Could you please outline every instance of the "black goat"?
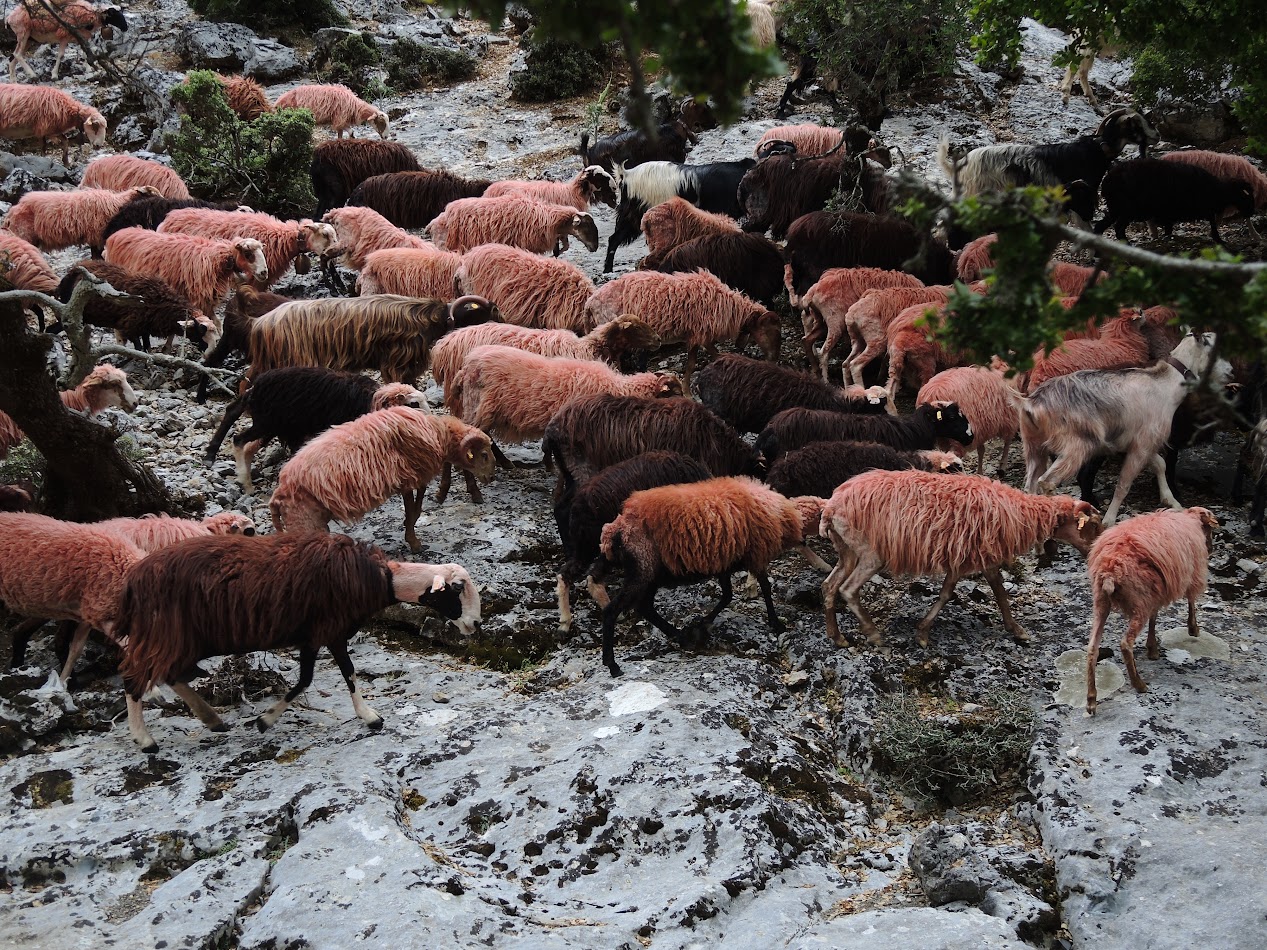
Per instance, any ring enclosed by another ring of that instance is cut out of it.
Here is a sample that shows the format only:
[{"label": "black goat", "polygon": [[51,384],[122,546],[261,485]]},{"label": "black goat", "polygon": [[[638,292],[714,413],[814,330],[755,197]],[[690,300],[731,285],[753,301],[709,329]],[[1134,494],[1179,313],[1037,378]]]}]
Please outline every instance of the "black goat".
[{"label": "black goat", "polygon": [[1176,221],[1209,221],[1212,239],[1220,244],[1224,243],[1218,231],[1218,222],[1228,207],[1234,207],[1241,216],[1247,217],[1253,212],[1254,200],[1251,186],[1243,181],[1219,178],[1196,165],[1148,158],[1141,158],[1118,164],[1108,171],[1103,182],[1102,190],[1107,209],[1105,217],[1096,224],[1094,230],[1098,235],[1113,225],[1119,240],[1126,240],[1126,226],[1137,221],[1146,221],[1163,226],[1168,238]]}]

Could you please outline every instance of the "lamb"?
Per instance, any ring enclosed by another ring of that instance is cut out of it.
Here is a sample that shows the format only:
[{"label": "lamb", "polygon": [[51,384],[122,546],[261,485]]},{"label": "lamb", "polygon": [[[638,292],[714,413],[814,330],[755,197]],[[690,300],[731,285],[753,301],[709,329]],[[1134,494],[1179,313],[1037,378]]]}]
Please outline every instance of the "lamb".
[{"label": "lamb", "polygon": [[1174,412],[1189,391],[1187,380],[1203,378],[1211,367],[1214,334],[1186,335],[1168,358],[1150,367],[1112,371],[1086,370],[1049,380],[1031,392],[1022,407],[1021,426],[1027,469],[1025,490],[1049,493],[1074,476],[1085,463],[1099,455],[1126,452],[1116,490],[1103,519],[1106,526],[1114,524],[1128,489],[1145,465],[1154,470],[1162,503],[1172,508],[1181,507],[1171,492],[1166,477],[1164,458],[1159,454],[1167,441]]},{"label": "lamb", "polygon": [[[150,337],[165,338],[165,349],[169,350],[177,334],[185,334],[209,350],[219,343],[220,333],[214,322],[189,304],[188,300],[160,279],[143,276],[104,261],[84,260],[70,269],[55,290],[56,297],[64,303],[69,301],[77,285],[89,275],[106,282],[132,299],[125,300],[109,297],[91,297],[83,310],[84,324],[114,329],[118,340],[148,352]],[[50,326],[50,333],[62,329],[59,323]]]},{"label": "lamb", "polygon": [[640,227],[646,241],[648,254],[639,264],[640,269],[656,269],[664,256],[674,248],[695,238],[713,234],[740,233],[739,225],[732,217],[700,210],[684,198],[675,196],[649,209],[643,214]]},{"label": "lamb", "polygon": [[1165,161],[1195,165],[1224,180],[1235,180],[1249,184],[1253,194],[1255,211],[1267,211],[1267,176],[1246,159],[1239,156],[1203,150],[1186,149],[1167,153],[1160,158]]},{"label": "lamb", "polygon": [[486,482],[492,477],[496,465],[488,435],[452,417],[431,415],[405,406],[397,406],[370,413],[337,426],[309,441],[283,466],[269,507],[277,531],[326,531],[331,518],[350,524],[397,494],[401,494],[404,507],[405,540],[413,552],[421,548],[414,529],[421,510],[422,492],[448,462]]},{"label": "lamb", "polygon": [[985,444],[998,437],[1003,443],[997,477],[1003,478],[1012,441],[1018,437],[1020,425],[1019,401],[1016,388],[1004,375],[1002,370],[978,366],[948,368],[934,376],[918,390],[916,405],[924,405],[936,402],[954,402],[970,422],[973,430],[973,440],[964,446],[963,451],[977,450],[977,474],[983,474]]},{"label": "lamb", "polygon": [[888,406],[883,390],[871,390],[858,395],[852,395],[789,367],[750,359],[741,355],[724,354],[714,360],[699,373],[696,387],[701,402],[739,432],[760,432],[774,416],[785,409],[796,407],[854,413],[884,413]]},{"label": "lamb", "polygon": [[386,113],[363,101],[349,88],[341,84],[302,84],[280,95],[275,104],[276,109],[305,109],[312,113],[315,124],[332,128],[336,133],[336,139],[343,139],[343,133],[358,125],[369,124],[373,126],[382,140],[387,138],[388,118]]},{"label": "lamb", "polygon": [[[261,291],[244,282],[238,288],[225,307],[221,336],[214,346],[209,347],[204,359],[204,365],[215,368],[222,367],[230,355],[237,353],[244,355],[248,354],[250,328],[255,319],[293,299],[266,291]],[[206,402],[208,388],[207,378],[204,374],[199,383],[196,400],[200,405]]]},{"label": "lamb", "polygon": [[724,233],[695,238],[668,251],[659,261],[654,269],[664,273],[687,273],[702,269],[712,273],[728,286],[749,298],[770,306],[782,291],[784,262],[780,249],[762,235],[740,233]]},{"label": "lamb", "polygon": [[1105,216],[1093,226],[1095,233],[1101,234],[1112,224],[1119,240],[1126,240],[1126,227],[1134,221],[1149,221],[1163,226],[1168,238],[1176,221],[1208,220],[1212,239],[1219,244],[1224,244],[1218,230],[1218,223],[1229,206],[1247,218],[1254,209],[1255,198],[1252,186],[1243,180],[1218,178],[1198,165],[1143,158],[1117,164],[1105,174],[1102,191],[1107,208]]},{"label": "lamb", "polygon": [[973,440],[973,430],[968,420],[954,403],[937,402],[916,407],[911,415],[899,416],[884,414],[866,415],[797,408],[785,410],[775,415],[758,437],[755,448],[769,464],[786,453],[816,441],[863,441],[880,443],[905,451],[933,449],[938,439],[949,439],[967,444]]},{"label": "lamb", "polygon": [[137,227],[155,231],[167,215],[174,211],[189,208],[203,208],[228,211],[237,210],[251,210],[234,202],[210,202],[197,199],[180,200],[148,195],[139,197],[128,203],[111,219],[102,233],[103,239],[109,239],[114,233],[128,228]]},{"label": "lamb", "polygon": [[732,600],[731,573],[742,568],[757,578],[765,602],[770,628],[779,634],[786,628],[775,612],[767,572],[770,563],[784,550],[804,544],[804,521],[797,505],[751,478],[729,477],[637,491],[625,501],[620,516],[602,529],[601,548],[606,565],[620,566],[626,582],[603,610],[603,661],[614,678],[622,673],[614,658],[615,621],[634,606],[644,618],[680,644],[684,633],[667,622],[654,608],[654,595],[659,588],[716,577],[723,595],[717,607],[691,625],[706,628]]},{"label": "lamb", "polygon": [[56,81],[67,46],[74,40],[85,41],[107,28],[128,29],[127,21],[121,9],[113,5],[99,8],[90,3],[74,0],[56,4],[57,14],[56,18],[37,4],[18,3],[4,21],[16,38],[16,46],[8,67],[11,80],[17,82],[16,66],[21,66],[33,81],[37,75],[25,57],[27,45],[32,38],[39,44],[57,43],[58,47],[51,78]]},{"label": "lamb", "polygon": [[57,250],[76,245],[87,245],[95,258],[100,255],[105,241],[104,232],[113,217],[129,202],[143,195],[157,195],[157,191],[148,184],[117,192],[98,189],[91,189],[59,192],[51,191],[29,191],[10,209],[4,225],[9,231],[43,250]]},{"label": "lamb", "polygon": [[177,200],[186,200],[192,198],[187,187],[179,175],[169,167],[158,162],[126,154],[117,154],[95,159],[87,165],[80,182],[80,188],[95,188],[121,192],[136,186],[147,185],[155,189],[160,197]]},{"label": "lamb", "polygon": [[[849,317],[851,309],[868,291],[889,288],[926,289],[919,279],[903,272],[870,267],[830,268],[803,295],[791,300],[795,290],[788,289],[792,305],[802,307],[803,341],[806,358],[812,362],[814,343],[824,340],[817,357],[823,381],[828,381],[828,367],[831,355],[838,343],[845,338],[851,339],[851,350],[845,361],[846,367],[842,372],[847,383],[852,374],[854,382],[861,383],[861,368],[881,352],[878,347],[867,360],[862,361],[855,375],[852,364],[870,349],[867,334],[872,328],[869,324],[859,322],[861,311],[851,323]],[[888,322],[881,319],[874,324],[880,333],[875,336],[885,335]],[[893,300],[895,295],[886,295],[880,299]],[[787,266],[787,276],[791,278],[791,265]]]},{"label": "lamb", "polygon": [[316,656],[322,647],[329,650],[345,679],[355,711],[371,730],[380,730],[384,721],[360,696],[346,642],[370,616],[397,601],[436,606],[465,633],[472,631],[480,616],[479,594],[467,571],[457,564],[435,565],[392,562],[375,546],[342,536],[307,534],[186,541],[150,556],[127,575],[118,627],[129,643],[121,668],[127,699],[130,733],[145,753],[157,752],[157,744],[145,726],[141,699],[150,688],[167,682],[212,732],[228,729],[213,709],[187,685],[199,661],[207,657],[299,646],[300,670],[298,683],[254,724],[263,733],[312,681]]},{"label": "lamb", "polygon": [[1093,599],[1093,616],[1087,663],[1087,715],[1095,715],[1097,704],[1095,672],[1099,657],[1099,646],[1109,614],[1120,612],[1128,623],[1119,646],[1130,681],[1138,693],[1147,692],[1147,685],[1137,671],[1134,654],[1135,640],[1146,624],[1148,659],[1159,660],[1160,652],[1155,626],[1160,609],[1186,596],[1188,603],[1188,632],[1191,637],[1199,637],[1195,600],[1206,590],[1213,529],[1219,526],[1216,517],[1206,508],[1193,507],[1183,511],[1162,511],[1138,516],[1105,531],[1093,545],[1088,556],[1088,570]]},{"label": "lamb", "polygon": [[282,221],[268,214],[202,209],[183,209],[170,212],[158,227],[159,234],[183,234],[215,239],[253,238],[261,243],[269,282],[275,283],[288,273],[293,263],[298,273],[307,273],[308,265],[305,255],[310,252],[320,257],[337,242],[335,230],[331,224],[313,222],[307,219]]},{"label": "lamb", "polygon": [[594,316],[586,311],[586,303],[595,293],[594,285],[576,265],[560,259],[542,257],[529,251],[501,244],[484,244],[465,253],[454,275],[454,284],[463,293],[480,295],[496,303],[503,320],[508,323],[539,329],[568,330],[578,334],[586,333],[595,328]]},{"label": "lamb", "polygon": [[385,381],[414,384],[426,369],[431,344],[472,313],[487,316],[492,309],[485,299],[465,296],[449,304],[440,300],[411,298],[392,295],[373,295],[354,298],[334,298],[289,301],[252,321],[248,344],[253,377],[266,370],[284,366],[318,366],[349,371],[378,370]]},{"label": "lamb", "polygon": [[740,225],[745,231],[763,233],[768,230],[775,240],[785,237],[791,224],[803,215],[823,209],[836,191],[858,191],[865,211],[884,215],[892,200],[890,187],[882,166],[841,148],[838,140],[837,151],[808,155],[773,154],[763,159],[745,174],[739,186],[738,197],[742,210]]},{"label": "lamb", "polygon": [[569,205],[580,211],[588,211],[591,203],[601,203],[614,208],[617,202],[615,181],[611,174],[600,166],[592,165],[583,169],[569,182],[507,180],[492,183],[484,193],[488,197],[497,197],[512,194],[523,194],[548,204]]},{"label": "lamb", "polygon": [[399,143],[358,139],[324,141],[315,146],[311,174],[317,205],[312,217],[316,220],[331,209],[343,205],[356,187],[370,177],[391,172],[421,171],[417,159],[409,148]]},{"label": "lamb", "polygon": [[368,178],[355,187],[348,199],[348,205],[370,207],[397,227],[421,229],[443,212],[449,203],[463,198],[476,198],[484,195],[492,183],[484,179],[467,179],[444,170],[396,171]]},{"label": "lamb", "polygon": [[414,387],[398,383],[377,384],[368,377],[316,367],[285,367],[264,372],[251,381],[250,387],[230,403],[208,447],[205,457],[208,464],[212,464],[229,429],[245,412],[251,416],[251,425],[233,438],[236,475],[246,495],[254,494],[250,468],[252,457],[272,439],[277,438],[293,453],[312,438],[334,426],[360,417],[370,412],[398,405],[426,409],[425,397]]},{"label": "lamb", "polygon": [[618,367],[622,355],[633,350],[654,350],[660,346],[659,337],[645,322],[636,317],[625,315],[616,320],[598,327],[581,337],[569,330],[546,330],[523,327],[507,323],[487,323],[457,330],[441,338],[432,349],[431,372],[437,384],[446,388],[459,372],[467,356],[476,348],[483,345],[507,346],[553,358],[600,361]]},{"label": "lamb", "polygon": [[148,274],[164,281],[176,292],[184,296],[196,310],[213,319],[217,307],[237,273],[264,284],[269,276],[261,242],[251,238],[216,240],[191,235],[150,232],[141,228],[129,228],[112,234],[105,242],[105,261],[134,272]]},{"label": "lamb", "polygon": [[1149,341],[1141,331],[1142,317],[1137,313],[1108,320],[1099,330],[1097,338],[1067,340],[1047,353],[1036,351],[1032,369],[1018,378],[1018,388],[1025,393],[1031,392],[1047,380],[1082,370],[1110,370],[1144,366],[1151,364]]},{"label": "lamb", "polygon": [[821,534],[832,541],[840,560],[822,586],[828,636],[838,645],[847,645],[836,620],[836,598],[843,597],[870,643],[882,643],[881,633],[859,600],[859,591],[877,572],[886,569],[894,576],[946,575],[938,599],[916,627],[917,643],[927,648],[929,629],[961,578],[982,573],[995,595],[1006,629],[1021,643],[1030,637],[1012,616],[999,569],[1049,539],[1064,541],[1085,555],[1102,529],[1094,507],[1066,496],[1037,497],[980,476],[937,474],[918,471],[876,471],[863,474],[838,487],[822,511]]},{"label": "lamb", "polygon": [[[94,416],[109,408],[117,407],[129,412],[135,409],[139,402],[137,395],[130,385],[124,371],[116,367],[104,364],[94,368],[75,389],[61,392],[60,397],[63,404],[70,411]],[[7,457],[9,450],[24,438],[23,433],[7,414],[0,412],[0,461]]]},{"label": "lamb", "polygon": [[418,246],[375,250],[368,255],[356,283],[357,293],[363,295],[391,294],[409,297],[447,299],[453,296],[457,282],[457,275],[463,261],[463,255],[441,249],[427,242],[420,241]]},{"label": "lamb", "polygon": [[[663,485],[705,481],[713,476],[699,461],[677,452],[658,451],[644,453],[605,469],[579,486],[572,482],[568,483],[562,496],[555,499],[554,512],[566,561],[558,574],[556,588],[560,613],[559,632],[566,633],[571,629],[572,615],[569,600],[569,587],[586,574],[601,553],[600,542],[602,527],[617,517],[625,500],[634,492]],[[591,580],[589,588],[591,596],[602,609],[609,601],[604,585]]]},{"label": "lamb", "polygon": [[689,388],[698,347],[732,340],[741,351],[750,342],[755,342],[771,362],[778,361],[780,322],[778,315],[728,287],[710,273],[671,274],[643,271],[625,275],[602,286],[586,303],[584,311],[598,323],[605,323],[627,313],[639,316],[658,334],[664,343],[684,342],[688,349],[683,382]]},{"label": "lamb", "polygon": [[593,360],[553,358],[504,346],[479,346],[471,352],[445,391],[447,405],[466,422],[491,435],[514,443],[542,438],[552,416],[571,399],[605,393],[616,395],[664,398],[684,395],[681,380],[673,374],[650,372],[625,376],[605,364]]},{"label": "lamb", "polygon": [[428,224],[426,232],[437,245],[451,251],[463,252],[483,244],[507,244],[541,254],[552,253],[556,256],[568,247],[568,236],[575,236],[591,252],[598,249],[597,225],[587,212],[578,212],[570,206],[545,204],[519,195],[508,195],[497,198],[470,198],[451,202],[444,211]]},{"label": "lamb", "polygon": [[101,147],[105,142],[107,127],[105,119],[98,110],[80,102],[58,89],[47,86],[29,86],[17,84],[0,84],[0,139],[20,140],[37,137],[42,142],[42,151],[46,149],[48,138],[59,136],[62,140],[62,164],[69,165],[68,135],[81,131],[90,147]]},{"label": "lamb", "polygon": [[960,458],[953,453],[934,450],[903,451],[878,443],[850,441],[823,441],[810,443],[783,456],[771,466],[765,478],[766,484],[784,496],[810,496],[829,498],[839,485],[867,471],[916,469],[933,472],[962,473],[963,467]]}]

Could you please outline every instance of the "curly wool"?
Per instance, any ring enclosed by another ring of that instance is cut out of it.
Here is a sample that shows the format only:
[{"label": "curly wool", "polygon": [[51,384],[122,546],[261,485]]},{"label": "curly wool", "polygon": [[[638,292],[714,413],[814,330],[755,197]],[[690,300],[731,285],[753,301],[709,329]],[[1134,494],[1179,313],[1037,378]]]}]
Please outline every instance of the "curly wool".
[{"label": "curly wool", "polygon": [[958,461],[953,455],[934,451],[903,451],[877,443],[848,441],[814,442],[786,454],[771,466],[765,480],[771,489],[789,497],[799,496],[830,497],[838,486],[866,471],[919,469],[925,471],[942,471]]},{"label": "curly wool", "polygon": [[13,288],[31,290],[51,295],[56,291],[59,279],[40,251],[27,241],[4,230],[0,230],[0,279],[6,280]]},{"label": "curly wool", "polygon": [[770,305],[783,289],[784,262],[780,249],[762,235],[743,233],[724,233],[696,238],[674,248],[664,255],[654,269],[664,273],[677,273],[704,270],[716,276],[726,285],[753,300]]},{"label": "curly wool", "polygon": [[356,284],[359,295],[390,294],[402,296],[448,300],[456,295],[456,276],[463,259],[463,255],[444,250],[426,242],[420,242],[420,246],[377,250],[368,254]]},{"label": "curly wool", "polygon": [[238,207],[237,202],[210,202],[197,199],[170,199],[159,196],[147,196],[139,197],[125,205],[111,220],[103,232],[103,237],[107,239],[117,232],[129,228],[137,227],[155,231],[164,218],[173,211],[188,208],[205,208],[219,210],[233,210]]},{"label": "curly wool", "polygon": [[924,405],[936,402],[954,402],[972,425],[973,438],[963,451],[978,450],[978,474],[983,470],[984,446],[994,438],[1003,439],[1003,459],[1006,460],[1010,444],[1019,435],[1020,419],[1020,402],[1015,385],[1000,372],[979,366],[949,368],[935,375],[919,389],[915,405]]},{"label": "curly wool", "polygon": [[586,302],[596,293],[593,283],[576,265],[560,259],[542,257],[527,250],[501,244],[486,244],[466,252],[454,277],[461,293],[483,296],[496,304],[505,322],[531,328],[568,330],[583,335],[594,328],[596,322],[586,309]]},{"label": "curly wool", "polygon": [[[132,389],[123,370],[113,366],[103,364],[94,368],[84,380],[73,390],[63,391],[59,395],[64,406],[71,411],[94,415],[109,407],[135,406],[136,394]],[[23,439],[25,435],[10,416],[0,411],[0,461],[5,458],[11,448]]]},{"label": "curly wool", "polygon": [[93,528],[109,532],[129,541],[148,554],[189,538],[254,533],[255,523],[246,515],[235,512],[222,512],[199,521],[171,517],[166,514],[133,518],[117,518],[94,523]]},{"label": "curly wool", "polygon": [[343,205],[357,185],[373,176],[392,172],[421,170],[416,157],[408,147],[396,142],[351,138],[330,140],[315,145],[311,170],[314,193],[317,199],[316,217],[333,208]]},{"label": "curly wool", "polygon": [[109,223],[122,208],[137,197],[151,193],[149,186],[141,186],[122,191],[110,191],[92,188],[65,192],[41,191],[28,192],[9,210],[4,226],[15,235],[45,250],[56,250],[77,245],[85,245],[97,250],[105,243],[104,233]]},{"label": "curly wool", "polygon": [[756,448],[769,462],[788,452],[816,441],[860,441],[881,443],[899,449],[909,451],[932,449],[938,437],[959,437],[970,439],[971,434],[965,419],[954,404],[918,406],[911,415],[858,414],[796,408],[785,410],[773,417],[756,441]]},{"label": "curly wool", "polygon": [[264,260],[268,270],[268,282],[273,285],[289,272],[295,260],[307,252],[320,255],[335,244],[337,239],[333,226],[308,220],[280,220],[269,214],[205,209],[179,209],[168,214],[156,230],[161,234],[183,234],[215,239],[253,238],[263,245]]},{"label": "curly wool", "polygon": [[467,179],[446,171],[425,169],[417,171],[402,171],[373,176],[365,180],[353,190],[348,200],[350,205],[368,207],[378,212],[391,223],[403,228],[423,228],[445,209],[447,205],[456,200],[482,196],[491,185],[490,181],[482,179]]},{"label": "curly wool", "polygon": [[218,332],[210,320],[192,307],[186,299],[161,280],[140,275],[101,260],[87,259],[77,263],[56,288],[57,296],[63,303],[68,302],[75,288],[83,278],[80,268],[135,299],[122,301],[107,297],[90,297],[83,311],[84,322],[89,325],[114,329],[120,338],[142,349],[147,348],[149,337],[167,338],[189,330],[190,336],[212,337],[211,345],[218,341]]},{"label": "curly wool", "polygon": [[966,354],[951,349],[943,343],[941,335],[934,335],[936,329],[946,319],[944,303],[934,308],[921,304],[902,310],[888,328],[889,375],[887,389],[891,399],[895,399],[903,383],[912,378],[917,391],[941,369],[963,365],[967,360]]},{"label": "curly wool", "polygon": [[451,251],[463,252],[485,244],[504,244],[541,254],[552,253],[560,239],[572,233],[573,218],[579,214],[572,206],[547,204],[513,194],[497,198],[469,198],[451,202],[445,210],[428,224],[426,230],[436,244]]},{"label": "curly wool", "polygon": [[661,259],[672,249],[693,239],[713,234],[741,233],[738,222],[726,215],[703,211],[681,197],[673,197],[645,211],[641,221],[641,230],[646,240],[648,253],[639,266],[643,269],[656,269]]},{"label": "curly wool", "polygon": [[98,110],[76,100],[64,92],[51,86],[10,83],[0,83],[0,138],[15,140],[30,138],[44,139],[82,130],[90,145],[97,147],[104,145],[107,127],[105,119]]},{"label": "curly wool", "polygon": [[429,243],[397,227],[371,208],[350,206],[330,210],[321,219],[335,228],[337,239],[336,246],[326,253],[341,252],[344,265],[353,270],[362,271],[366,265],[368,256],[379,250],[412,248],[427,249],[433,247]]},{"label": "curly wool", "polygon": [[1190,508],[1183,511],[1164,510],[1137,516],[1106,530],[1094,544],[1088,557],[1088,570],[1094,599],[1127,617],[1149,617],[1162,607],[1188,596],[1198,596],[1206,590],[1209,554],[1202,514],[1211,515],[1205,508]]},{"label": "curly wool", "polygon": [[120,154],[101,157],[90,162],[85,169],[79,187],[124,191],[135,186],[146,185],[153,187],[161,196],[169,199],[184,200],[192,198],[182,178],[171,168],[158,162],[126,154]]},{"label": "curly wool", "polygon": [[312,113],[315,124],[331,127],[340,139],[345,131],[362,124],[373,124],[381,139],[386,137],[387,117],[385,113],[361,99],[349,88],[340,84],[304,84],[282,94],[275,103],[276,109],[305,109]]},{"label": "curly wool", "polygon": [[998,234],[990,233],[975,239],[961,249],[956,258],[956,271],[959,279],[965,282],[971,282],[982,279],[986,270],[994,268],[993,253],[993,245],[998,241]]},{"label": "curly wool", "polygon": [[865,369],[874,360],[887,352],[893,325],[901,313],[916,305],[941,306],[949,299],[950,288],[945,286],[890,288],[868,291],[846,312],[845,325],[852,344],[851,352],[846,359],[846,371],[855,383],[861,383]]}]

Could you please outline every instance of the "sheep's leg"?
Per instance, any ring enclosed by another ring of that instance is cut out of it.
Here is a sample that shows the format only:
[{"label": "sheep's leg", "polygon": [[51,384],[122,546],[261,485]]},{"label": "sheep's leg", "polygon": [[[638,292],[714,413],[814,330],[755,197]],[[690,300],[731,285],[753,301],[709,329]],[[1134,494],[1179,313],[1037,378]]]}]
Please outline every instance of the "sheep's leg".
[{"label": "sheep's leg", "polygon": [[416,524],[421,512],[421,491],[405,490],[401,495],[404,508],[404,533],[406,542],[412,552],[416,553],[422,548],[416,534]]},{"label": "sheep's leg", "polygon": [[998,567],[983,572],[985,577],[993,592],[1001,614],[1005,627],[1019,643],[1030,643],[1030,636],[1014,618]]},{"label": "sheep's leg", "polygon": [[1139,616],[1132,616],[1129,621],[1128,627],[1122,639],[1120,648],[1122,656],[1130,681],[1137,692],[1143,693],[1148,691],[1147,686],[1138,672],[1136,666],[1134,651],[1135,642],[1145,623],[1146,618]]},{"label": "sheep's leg", "polygon": [[477,481],[472,473],[468,471],[463,471],[465,486],[470,496],[473,503],[480,504],[483,502],[483,496]]},{"label": "sheep's leg", "polygon": [[823,343],[819,352],[819,363],[822,378],[824,382],[829,382],[829,362],[832,353],[840,341],[840,334],[835,326],[829,326]]},{"label": "sheep's leg", "polygon": [[60,68],[66,49],[66,41],[59,44],[51,77],[55,82],[58,78]]},{"label": "sheep's leg", "polygon": [[[1188,614],[1187,623],[1189,636],[1194,638],[1199,637],[1199,631],[1196,610],[1196,592],[1190,592],[1188,596]],[[1150,657],[1155,659],[1157,657]]]},{"label": "sheep's leg", "polygon": [[865,368],[878,357],[884,354],[886,347],[884,338],[882,337],[877,340],[867,340],[865,347],[858,356],[850,360],[848,367],[851,382],[856,385],[864,385],[863,377]]},{"label": "sheep's leg", "polygon": [[[446,461],[443,466],[440,479],[435,496],[435,501],[437,505],[442,504],[449,492],[451,486],[452,474],[452,464]],[[468,480],[470,477],[469,472],[467,474]]]},{"label": "sheep's leg", "polygon": [[772,591],[768,577],[765,572],[753,572],[761,589],[762,595],[766,606],[768,622],[771,629],[777,633],[782,633],[786,630],[786,626],[776,613],[772,598]]},{"label": "sheep's leg", "polygon": [[497,466],[506,469],[512,469],[516,467],[504,454],[496,442],[491,442],[491,447]]},{"label": "sheep's leg", "polygon": [[235,438],[232,442],[235,465],[235,476],[242,487],[244,494],[250,495],[254,493],[254,487],[251,475],[251,468],[254,456],[266,442],[260,440],[250,441],[245,438]]},{"label": "sheep's leg", "polygon": [[69,652],[60,674],[60,678],[64,687],[68,685],[75,664],[85,648],[91,628],[90,624],[83,622],[76,627],[70,646]]},{"label": "sheep's leg", "polygon": [[229,726],[223,722],[214,709],[190,686],[186,683],[172,683],[171,688],[186,704],[192,713],[212,731],[217,732],[228,732]]},{"label": "sheep's leg", "polygon": [[1154,661],[1160,658],[1159,644],[1156,632],[1157,614],[1155,611],[1149,618],[1149,622],[1146,642],[1147,654],[1149,659]]},{"label": "sheep's leg", "polygon": [[1183,507],[1174,496],[1169,486],[1167,478],[1167,464],[1163,455],[1157,454],[1149,462],[1157,477],[1159,496],[1162,503],[1173,509],[1182,509]]},{"label": "sheep's leg", "polygon": [[883,638],[878,628],[860,601],[859,592],[868,581],[883,568],[883,561],[874,551],[866,550],[858,555],[858,563],[843,585],[841,595],[859,622],[861,631],[866,637],[869,643],[877,645],[881,643]]},{"label": "sheep's leg", "polygon": [[316,649],[306,645],[300,647],[300,673],[298,682],[273,707],[258,717],[255,721],[256,728],[262,733],[272,726],[280,716],[298,696],[306,690],[312,681],[317,653]]},{"label": "sheep's leg", "polygon": [[793,548],[802,555],[812,567],[825,573],[829,573],[833,567],[824,559],[817,554],[806,544],[800,544]]},{"label": "sheep's leg", "polygon": [[[997,476],[999,480],[1003,480],[1005,475],[1011,446],[1014,440],[1010,437],[1005,437],[1003,441]],[[984,454],[984,443],[979,450]]]},{"label": "sheep's leg", "polygon": [[930,609],[917,625],[916,630],[918,644],[922,647],[928,647],[928,633],[936,617],[952,595],[960,576],[951,571],[945,578],[938,598]]},{"label": "sheep's leg", "polygon": [[40,628],[46,621],[41,618],[29,618],[22,621],[13,631],[12,652],[10,668],[20,667],[24,664],[27,647],[32,633]]},{"label": "sheep's leg", "polygon": [[1087,697],[1086,711],[1089,716],[1095,716],[1097,703],[1097,689],[1095,679],[1095,672],[1098,661],[1099,647],[1109,611],[1108,600],[1096,591],[1094,599],[1093,621],[1091,637],[1089,642],[1086,665]]},{"label": "sheep's leg", "polygon": [[570,605],[569,583],[563,574],[559,573],[556,577],[556,590],[559,612],[559,620],[558,629],[560,633],[566,633],[570,631],[573,617]]},{"label": "sheep's leg", "polygon": [[[1104,527],[1111,527],[1115,522],[1121,506],[1133,482],[1148,460],[1133,452],[1125,458],[1122,464],[1119,480],[1103,521]],[[1159,456],[1154,456],[1158,473],[1159,490],[1165,485],[1164,474],[1164,460]],[[1169,495],[1169,489],[1166,485],[1165,495]],[[1162,501],[1167,501],[1164,495]],[[1173,502],[1172,495],[1169,502]],[[1173,503],[1171,507],[1178,507]]]},{"label": "sheep's leg", "polygon": [[587,588],[589,593],[592,598],[600,608],[605,608],[610,601],[610,599],[605,585],[601,580],[590,577],[588,581]]},{"label": "sheep's leg", "polygon": [[[346,640],[339,640],[327,645],[347,684],[354,709],[358,717],[364,721],[371,730],[380,730],[383,726],[383,719],[364,700],[357,689],[354,666],[347,650]],[[349,632],[349,637],[355,634],[355,629]]]},{"label": "sheep's leg", "polygon": [[615,623],[619,616],[639,602],[642,597],[642,586],[636,577],[629,577],[621,589],[604,609],[602,627],[602,661],[609,671],[612,677],[622,676],[622,671],[614,659],[614,633]]},{"label": "sheep's leg", "polygon": [[158,746],[146,727],[144,722],[143,707],[140,701],[129,694],[126,698],[128,714],[128,724],[130,733],[143,752],[152,754],[158,751]]},{"label": "sheep's leg", "polygon": [[654,587],[649,587],[639,600],[637,606],[640,614],[657,629],[675,642],[680,647],[684,645],[683,633],[659,613],[654,604],[654,599],[656,591]]},{"label": "sheep's leg", "polygon": [[845,646],[849,642],[840,634],[836,613],[836,598],[839,590],[856,565],[856,558],[854,554],[834,528],[829,528],[829,534],[838,554],[838,563],[829,573],[822,585],[825,613],[826,633],[836,645]]}]

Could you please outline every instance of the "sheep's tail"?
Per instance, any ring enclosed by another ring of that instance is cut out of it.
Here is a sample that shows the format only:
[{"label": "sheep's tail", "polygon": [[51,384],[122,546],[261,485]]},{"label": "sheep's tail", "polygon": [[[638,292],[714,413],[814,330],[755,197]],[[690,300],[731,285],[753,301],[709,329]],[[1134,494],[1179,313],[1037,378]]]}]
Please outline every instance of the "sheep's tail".
[{"label": "sheep's tail", "polygon": [[1109,577],[1105,577],[1100,580],[1099,587],[1099,592],[1106,596],[1110,596],[1114,593],[1116,586],[1113,580]]},{"label": "sheep's tail", "polygon": [[205,455],[205,459],[208,465],[214,464],[221,446],[229,430],[245,411],[246,403],[250,390],[244,393],[240,394],[228,404],[220,424],[212,438]]},{"label": "sheep's tail", "polygon": [[591,164],[589,160],[589,140],[590,136],[588,132],[582,132],[578,151],[587,167]]}]

